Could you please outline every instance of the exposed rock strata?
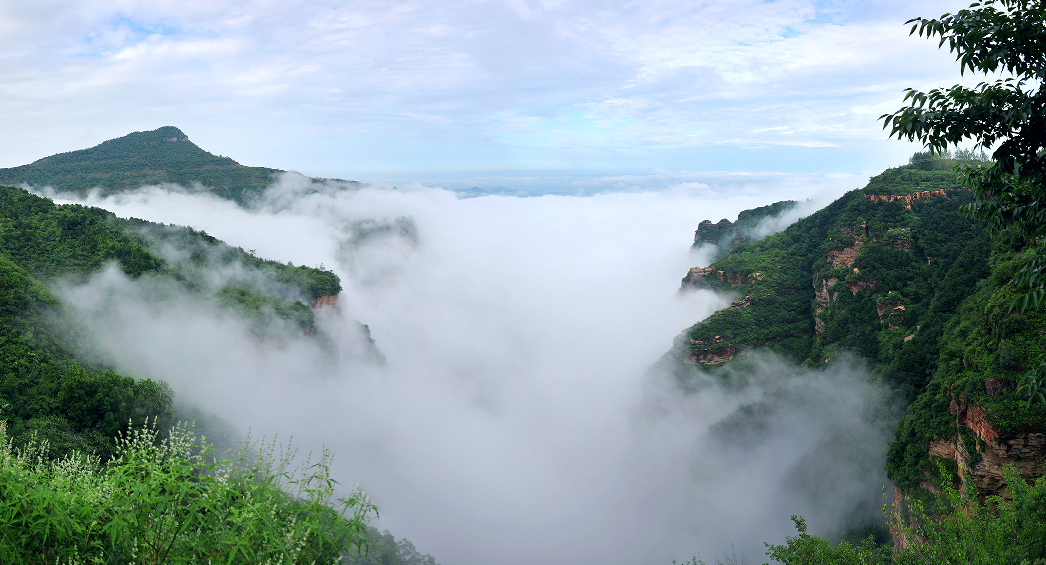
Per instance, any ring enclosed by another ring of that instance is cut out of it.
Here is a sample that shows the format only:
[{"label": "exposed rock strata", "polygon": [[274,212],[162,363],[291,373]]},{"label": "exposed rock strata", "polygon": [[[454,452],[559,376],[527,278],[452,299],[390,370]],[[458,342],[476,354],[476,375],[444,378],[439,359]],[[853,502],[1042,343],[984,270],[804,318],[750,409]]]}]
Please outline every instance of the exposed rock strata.
[{"label": "exposed rock strata", "polygon": [[906,205],[910,205],[916,200],[933,198],[934,197],[946,195],[946,189],[937,189],[917,192],[906,195],[875,195],[869,194],[865,195],[870,201],[884,203],[900,201]]},{"label": "exposed rock strata", "polygon": [[696,231],[694,240],[695,244],[703,241],[703,236],[712,231],[725,231],[730,229],[733,224],[726,219],[722,219],[719,223],[713,223],[709,220],[705,220],[700,223]]},{"label": "exposed rock strata", "polygon": [[832,264],[833,268],[850,268],[855,260],[858,256],[865,242],[857,239],[851,247],[829,250],[827,261]]},{"label": "exposed rock strata", "polygon": [[695,267],[688,272],[688,276],[684,278],[681,290],[698,286],[702,280],[708,277],[712,277],[721,282],[727,282],[734,286],[738,286],[751,282],[763,280],[763,273],[753,273],[746,276],[738,273],[730,273],[714,269],[710,267],[705,268]]},{"label": "exposed rock strata", "polygon": [[694,362],[709,366],[714,366],[719,365],[734,358],[739,352],[738,348],[733,345],[725,345],[727,346],[717,348],[692,350],[687,359],[688,362],[694,363]]},{"label": "exposed rock strata", "polygon": [[336,306],[339,294],[332,295],[326,294],[319,297],[312,301],[312,308],[329,307]]}]

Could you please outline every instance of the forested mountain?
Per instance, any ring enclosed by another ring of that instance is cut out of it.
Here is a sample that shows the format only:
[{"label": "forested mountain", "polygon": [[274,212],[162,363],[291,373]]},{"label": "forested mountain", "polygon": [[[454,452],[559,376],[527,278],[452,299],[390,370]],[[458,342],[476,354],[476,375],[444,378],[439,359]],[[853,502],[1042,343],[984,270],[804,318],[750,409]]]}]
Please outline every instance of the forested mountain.
[{"label": "forested mountain", "polygon": [[[106,351],[54,288],[85,283],[105,269],[115,268],[159,300],[191,300],[243,320],[259,342],[272,346],[288,340],[314,340],[329,357],[338,355],[337,347],[316,324],[313,308],[329,306],[342,289],[337,275],[324,269],[271,262],[190,228],[119,218],[106,210],[78,205],[59,205],[19,188],[0,186],[0,558],[5,563],[89,562],[93,563],[302,562],[332,563],[366,548],[367,524],[375,510],[360,489],[335,502],[327,454],[299,476],[286,468],[290,460],[248,445],[230,459],[200,441],[200,432],[216,435],[228,430],[206,428],[221,419],[191,406],[176,410],[175,393],[167,383],[120,374]],[[375,548],[387,563],[435,563],[404,540],[396,543],[388,533],[375,535]],[[364,331],[373,363],[384,360]],[[193,432],[175,420],[196,420]]]},{"label": "forested mountain", "polygon": [[771,351],[809,367],[825,367],[853,353],[871,363],[873,379],[894,391],[908,406],[887,452],[886,471],[895,486],[894,500],[929,500],[947,484],[960,484],[983,502],[990,496],[1013,497],[1006,467],[1013,467],[1028,481],[1042,476],[1046,452],[1046,405],[1029,403],[1026,395],[1016,393],[1018,383],[1046,350],[1046,312],[1011,310],[1014,274],[1035,255],[1035,245],[1007,231],[991,234],[985,223],[965,216],[958,207],[974,198],[960,186],[949,162],[934,164],[913,160],[913,164],[888,170],[819,211],[758,242],[738,240],[709,267],[692,269],[683,280],[682,289],[711,288],[737,297],[731,306],[692,326],[677,338],[673,350],[662,360],[685,390],[700,386],[700,375],[728,375],[723,370],[759,351]]},{"label": "forested mountain", "polygon": [[26,165],[0,170],[0,184],[16,186],[26,185],[39,189],[48,186],[59,192],[68,192],[83,196],[93,188],[99,188],[102,195],[136,189],[144,185],[174,183],[189,189],[199,186],[215,195],[244,204],[262,192],[274,181],[275,175],[284,171],[269,168],[244,166],[230,158],[217,156],[197,147],[178,127],[166,126],[152,131],[136,132],[104,142],[94,147],[50,156]]},{"label": "forested mountain", "polygon": [[[156,416],[162,429],[173,423],[172,390],[165,384],[118,375],[105,361],[106,357],[47,286],[59,278],[83,280],[112,262],[127,276],[155,286],[175,285],[246,319],[257,336],[277,340],[291,329],[319,340],[333,353],[333,346],[316,324],[310,303],[341,292],[340,282],[334,273],[309,267],[296,267],[260,259],[241,249],[230,247],[205,233],[133,219],[120,219],[105,210],[77,205],[59,205],[18,188],[0,187],[0,333],[0,396],[7,405],[8,434],[17,446],[32,432],[49,441],[53,455],[59,457],[74,449],[85,450],[107,459],[113,454],[116,434]],[[208,273],[232,265],[240,267],[216,286]]]}]

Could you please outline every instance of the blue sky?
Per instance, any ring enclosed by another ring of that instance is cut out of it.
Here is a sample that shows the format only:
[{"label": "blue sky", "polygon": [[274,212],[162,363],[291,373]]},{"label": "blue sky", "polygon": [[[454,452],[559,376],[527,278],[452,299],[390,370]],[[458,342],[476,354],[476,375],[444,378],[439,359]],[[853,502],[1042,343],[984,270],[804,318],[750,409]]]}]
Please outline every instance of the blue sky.
[{"label": "blue sky", "polygon": [[401,1],[82,1],[0,2],[0,109],[0,166],[17,166],[53,153],[86,147],[134,131],[175,124],[200,146],[244,163],[300,171],[308,175],[394,182],[493,178],[689,174],[699,171],[867,175],[906,161],[914,147],[885,137],[877,117],[900,106],[903,88],[948,86],[961,80],[954,59],[929,40],[909,37],[905,19],[959,10],[967,3],[924,1],[617,1],[609,0]]}]

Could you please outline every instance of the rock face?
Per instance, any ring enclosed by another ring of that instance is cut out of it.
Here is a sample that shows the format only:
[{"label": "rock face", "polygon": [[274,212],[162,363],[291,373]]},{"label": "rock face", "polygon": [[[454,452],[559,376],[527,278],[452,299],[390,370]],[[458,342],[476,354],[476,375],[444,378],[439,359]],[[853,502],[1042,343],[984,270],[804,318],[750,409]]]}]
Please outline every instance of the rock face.
[{"label": "rock face", "polygon": [[847,286],[854,296],[859,292],[863,290],[871,290],[876,288],[876,281],[850,281],[852,282],[847,282]]},{"label": "rock face", "polygon": [[727,345],[723,347],[704,349],[694,349],[686,360],[691,363],[698,363],[708,366],[715,366],[726,362],[734,358],[740,351],[733,345]]},{"label": "rock face", "polygon": [[[1046,434],[1043,430],[1031,429],[1003,435],[986,419],[982,408],[954,398],[949,406],[949,412],[956,417],[957,428],[970,430],[975,438],[972,445],[967,445],[961,434],[954,440],[937,440],[930,443],[927,456],[956,461],[960,478],[959,489],[966,493],[972,487],[982,505],[989,497],[998,496],[1006,500],[1013,499],[1005,479],[1005,470],[1012,467],[1027,481],[1032,482],[1042,476],[1046,459]],[[891,513],[891,532],[896,550],[910,548],[912,541],[899,525],[904,514],[902,507],[907,503],[907,499],[895,485]],[[923,488],[937,493],[940,489],[927,480],[919,485]],[[991,388],[993,383],[986,383],[986,388]]]},{"label": "rock face", "polygon": [[338,295],[333,295],[325,294],[313,300],[312,305],[313,308],[332,307],[336,305],[338,300]]},{"label": "rock face", "polygon": [[715,269],[710,267],[706,268],[695,267],[690,269],[687,275],[683,280],[680,291],[689,288],[698,288],[705,277],[712,277],[721,282],[727,282],[733,286],[737,286],[751,282],[763,280],[763,274],[758,272],[747,275],[743,275],[738,273],[730,273]]},{"label": "rock face", "polygon": [[733,223],[726,219],[722,219],[717,223],[713,223],[707,219],[699,223],[698,228],[695,232],[695,236],[694,240],[695,244],[712,239],[718,240],[718,237],[713,238],[709,237],[713,232],[717,237],[722,232],[728,231],[732,227]]},{"label": "rock face", "polygon": [[[982,408],[973,404],[968,404],[959,399],[952,399],[948,412],[955,416],[957,428],[969,430],[975,438],[974,445],[967,445],[961,434],[954,440],[938,440],[930,443],[928,457],[939,457],[956,461],[962,481],[960,485],[962,489],[974,488],[981,502],[992,496],[999,496],[1005,499],[1012,498],[1005,480],[1005,469],[1012,467],[1026,480],[1032,481],[1042,476],[1046,459],[1046,431],[1038,429],[1029,429],[1003,435],[988,421]],[[973,485],[967,483],[967,473],[973,481]],[[992,383],[987,383],[986,388],[993,387]]]},{"label": "rock face", "polygon": [[[985,417],[984,411],[978,406],[954,398],[949,406],[949,412],[955,416],[957,426],[965,427],[973,432],[977,440],[974,445],[966,445],[961,436],[953,442],[947,442],[952,449],[951,455],[940,455],[956,461],[963,479],[963,488],[970,487],[965,482],[965,473],[970,473],[979,499],[983,500],[991,496],[998,495],[1005,499],[1011,498],[1005,479],[1004,470],[1011,466],[1027,480],[1033,480],[1042,476],[1046,457],[1046,433],[1042,430],[1032,429],[1020,431],[1003,436]],[[938,446],[937,452],[947,451],[945,447]],[[931,455],[935,451],[931,445]]]},{"label": "rock face", "polygon": [[879,202],[884,203],[900,201],[909,206],[914,200],[927,199],[939,196],[944,196],[946,193],[946,189],[937,189],[935,190],[930,190],[917,192],[906,195],[877,195],[869,194],[865,196],[873,202]]},{"label": "rock face", "polygon": [[881,323],[888,324],[888,329],[898,329],[902,327],[907,309],[903,304],[903,299],[899,296],[896,298],[889,298],[881,302],[877,303],[876,308]]},{"label": "rock face", "polygon": [[864,244],[862,240],[857,240],[851,247],[829,250],[827,261],[832,264],[833,268],[850,268],[855,260],[858,256]]}]

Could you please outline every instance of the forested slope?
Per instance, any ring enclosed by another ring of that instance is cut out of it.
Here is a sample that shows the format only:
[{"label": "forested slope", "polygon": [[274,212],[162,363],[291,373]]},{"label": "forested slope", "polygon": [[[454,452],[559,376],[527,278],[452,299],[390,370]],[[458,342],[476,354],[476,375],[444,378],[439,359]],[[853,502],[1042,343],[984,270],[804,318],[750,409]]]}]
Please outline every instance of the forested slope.
[{"label": "forested slope", "polygon": [[198,185],[212,194],[244,204],[256,197],[275,181],[275,175],[284,171],[269,168],[244,166],[230,158],[214,155],[198,147],[178,128],[167,126],[151,131],[137,132],[104,142],[91,148],[53,155],[23,166],[0,169],[0,184],[19,186],[27,185],[37,189],[51,186],[54,190],[85,196],[92,188],[99,188],[102,195],[136,189],[145,185],[174,183],[191,190]]},{"label": "forested slope", "polygon": [[[47,285],[60,280],[81,281],[111,264],[143,284],[175,285],[247,320],[255,334],[270,340],[302,333],[332,349],[333,345],[317,327],[309,302],[337,294],[341,289],[338,277],[331,272],[266,261],[192,229],[117,218],[105,210],[77,205],[59,205],[18,188],[0,187],[0,372],[0,399],[7,404],[8,435],[18,446],[33,432],[50,442],[52,455],[60,457],[74,449],[85,450],[106,459],[114,453],[116,435],[155,417],[161,430],[173,423],[173,393],[165,383],[136,379],[116,373],[103,352]],[[223,268],[229,273],[220,278],[205,276]]]},{"label": "forested slope", "polygon": [[[366,527],[377,511],[358,487],[345,499],[334,500],[334,482],[329,478],[330,452],[294,472],[288,455],[270,445],[246,445],[231,460],[207,447],[185,423],[174,425],[179,416],[217,418],[194,407],[184,416],[175,412],[175,392],[166,383],[120,374],[105,350],[52,288],[87,283],[105,269],[115,268],[160,300],[194,300],[242,320],[259,340],[269,347],[283,340],[314,340],[331,356],[338,349],[316,324],[313,307],[330,307],[341,290],[339,278],[327,270],[266,260],[190,228],[119,218],[104,210],[78,205],[59,205],[19,188],[0,186],[0,555],[5,563],[98,562],[186,563],[333,562],[435,564],[433,557],[418,553],[412,544]],[[372,536],[374,553],[366,552],[368,536]],[[375,348],[370,361],[383,360]]]},{"label": "forested slope", "polygon": [[902,166],[873,177],[865,188],[851,191],[827,207],[760,241],[735,243],[708,268],[693,268],[683,280],[683,288],[711,288],[737,297],[731,306],[690,327],[677,339],[673,351],[663,360],[685,389],[697,386],[699,374],[718,374],[722,368],[758,350],[770,350],[809,367],[827,366],[849,352],[871,362],[874,379],[892,389],[908,406],[889,449],[886,467],[899,499],[940,490],[939,460],[960,483],[960,471],[969,471],[979,497],[1010,494],[1003,470],[1012,465],[1028,480],[1042,475],[1046,449],[1046,406],[1033,404],[1015,392],[1019,379],[1030,370],[1046,348],[1046,318],[1041,311],[1011,311],[1013,275],[1035,255],[1031,244],[1005,231],[991,236],[985,223],[965,216],[958,207],[972,201],[947,162]]}]

